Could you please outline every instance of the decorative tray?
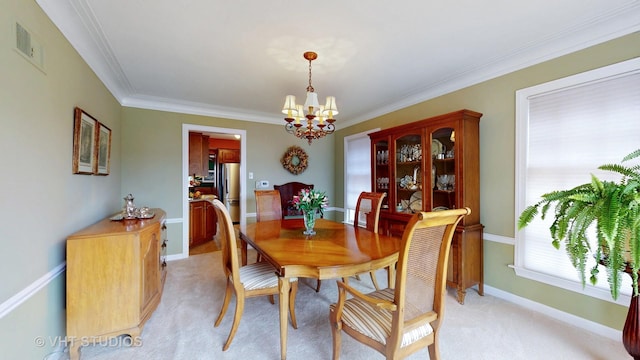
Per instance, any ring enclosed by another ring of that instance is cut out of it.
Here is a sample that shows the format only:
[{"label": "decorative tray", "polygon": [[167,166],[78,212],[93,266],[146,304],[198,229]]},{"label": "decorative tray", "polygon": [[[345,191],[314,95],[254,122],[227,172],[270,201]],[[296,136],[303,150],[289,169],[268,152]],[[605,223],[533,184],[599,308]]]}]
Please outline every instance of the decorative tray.
[{"label": "decorative tray", "polygon": [[139,215],[132,217],[128,217],[124,216],[121,212],[111,217],[110,218],[111,221],[118,221],[127,220],[140,219],[144,220],[153,218],[156,214],[152,212],[144,216],[140,215]]}]

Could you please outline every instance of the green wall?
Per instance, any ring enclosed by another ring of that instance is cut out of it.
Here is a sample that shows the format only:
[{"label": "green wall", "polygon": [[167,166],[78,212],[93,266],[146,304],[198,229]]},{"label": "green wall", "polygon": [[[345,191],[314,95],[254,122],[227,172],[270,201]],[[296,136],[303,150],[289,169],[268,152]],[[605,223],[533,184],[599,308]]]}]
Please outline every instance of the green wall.
[{"label": "green wall", "polygon": [[[640,56],[640,32],[630,35],[502,76],[436,98],[338,131],[336,138],[336,181],[342,180],[343,137],[377,127],[386,128],[465,108],[484,113],[480,122],[481,194],[481,221],[485,226],[485,233],[511,238],[515,237],[515,91],[524,88]],[[621,330],[626,316],[627,308],[618,305],[515,276],[514,271],[507,266],[513,264],[513,246],[484,240],[484,264],[485,284],[496,288],[613,328]],[[337,184],[338,195],[342,193]]]},{"label": "green wall", "polygon": [[[0,5],[0,153],[2,172],[0,176],[0,240],[2,247],[0,254],[0,304],[18,305],[13,310],[0,319],[0,346],[3,359],[42,359],[53,350],[58,341],[65,333],[65,272],[57,273],[55,269],[64,268],[66,236],[115,212],[122,206],[120,187],[121,179],[120,146],[121,142],[120,105],[33,0],[1,0]],[[72,175],[73,111],[77,105],[112,129],[111,175],[107,176]],[[15,39],[13,31],[16,21],[31,31],[45,48],[45,61],[44,72],[37,68],[15,51]],[[32,296],[19,296],[20,292],[37,284],[40,279],[43,287],[35,287]],[[35,342],[37,337],[45,341],[42,347]]]}]

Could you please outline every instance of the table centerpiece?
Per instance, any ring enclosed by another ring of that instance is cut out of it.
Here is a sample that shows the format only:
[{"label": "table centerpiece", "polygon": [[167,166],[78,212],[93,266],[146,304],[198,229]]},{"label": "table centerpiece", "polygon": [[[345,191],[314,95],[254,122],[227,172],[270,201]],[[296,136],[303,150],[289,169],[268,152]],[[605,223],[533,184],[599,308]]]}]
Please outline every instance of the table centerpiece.
[{"label": "table centerpiece", "polygon": [[322,216],[323,214],[323,209],[328,208],[328,198],[324,192],[319,191],[312,189],[302,189],[299,194],[293,197],[293,204],[295,208],[303,212],[303,216],[305,228],[304,234],[309,236],[315,234],[314,228],[315,224],[315,220],[318,213]]}]

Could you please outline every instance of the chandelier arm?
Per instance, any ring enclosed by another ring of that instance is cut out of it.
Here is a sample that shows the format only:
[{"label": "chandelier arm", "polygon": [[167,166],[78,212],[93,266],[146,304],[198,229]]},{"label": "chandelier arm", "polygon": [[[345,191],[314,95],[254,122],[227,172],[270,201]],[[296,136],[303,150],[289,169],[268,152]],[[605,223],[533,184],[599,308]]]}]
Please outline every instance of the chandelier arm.
[{"label": "chandelier arm", "polygon": [[293,123],[289,122],[284,125],[287,132],[291,134],[295,134],[296,130],[297,130]]},{"label": "chandelier arm", "polygon": [[335,125],[332,123],[328,123],[324,129],[325,133],[330,134],[334,132],[335,130]]}]

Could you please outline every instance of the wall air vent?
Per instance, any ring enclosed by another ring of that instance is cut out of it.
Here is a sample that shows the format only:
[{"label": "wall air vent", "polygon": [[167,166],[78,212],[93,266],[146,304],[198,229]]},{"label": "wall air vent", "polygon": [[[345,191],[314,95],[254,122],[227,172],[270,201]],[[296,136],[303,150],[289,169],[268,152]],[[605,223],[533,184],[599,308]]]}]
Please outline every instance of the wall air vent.
[{"label": "wall air vent", "polygon": [[44,72],[44,49],[40,41],[26,28],[16,21],[15,26],[15,35],[16,43],[15,50],[39,69]]}]

